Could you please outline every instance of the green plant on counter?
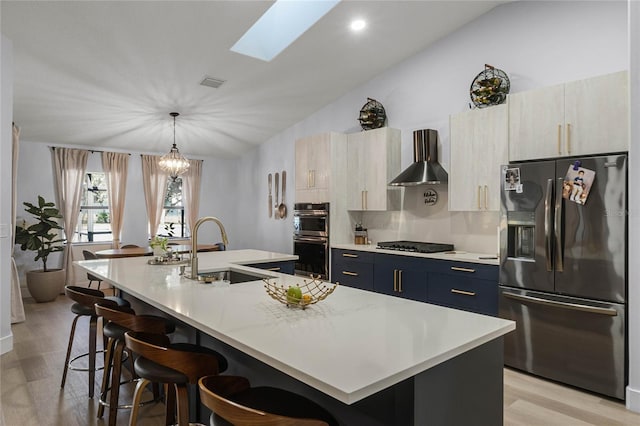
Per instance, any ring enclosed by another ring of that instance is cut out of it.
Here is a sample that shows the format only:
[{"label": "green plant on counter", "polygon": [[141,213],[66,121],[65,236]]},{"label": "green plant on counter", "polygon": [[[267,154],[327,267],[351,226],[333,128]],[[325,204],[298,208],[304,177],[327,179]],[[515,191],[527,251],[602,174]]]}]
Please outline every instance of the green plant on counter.
[{"label": "green plant on counter", "polygon": [[166,251],[168,246],[168,238],[159,236],[153,236],[155,237],[151,239],[150,244],[150,248],[154,249],[158,248]]},{"label": "green plant on counter", "polygon": [[31,214],[37,222],[27,227],[25,223],[23,226],[16,226],[15,231],[15,243],[20,245],[21,251],[31,250],[37,252],[34,261],[42,260],[44,273],[48,271],[47,266],[47,260],[49,255],[54,252],[64,251],[64,239],[59,238],[59,232],[55,231],[64,229],[55,219],[61,219],[62,217],[53,202],[46,202],[42,196],[38,196],[38,206],[34,205],[28,202],[22,203],[26,206],[25,211]]}]

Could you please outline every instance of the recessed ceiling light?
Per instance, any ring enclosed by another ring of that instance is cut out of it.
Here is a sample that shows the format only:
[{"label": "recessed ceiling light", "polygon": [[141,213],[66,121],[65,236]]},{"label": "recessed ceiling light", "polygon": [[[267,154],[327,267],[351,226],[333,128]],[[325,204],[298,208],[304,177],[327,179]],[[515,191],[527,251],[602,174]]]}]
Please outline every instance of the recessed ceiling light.
[{"label": "recessed ceiling light", "polygon": [[366,27],[366,23],[364,20],[360,19],[356,19],[352,21],[350,25],[351,30],[355,31],[359,31],[365,28]]},{"label": "recessed ceiling light", "polygon": [[334,7],[338,4],[340,0],[304,1],[277,0],[229,50],[265,61],[270,61],[285,49]]}]

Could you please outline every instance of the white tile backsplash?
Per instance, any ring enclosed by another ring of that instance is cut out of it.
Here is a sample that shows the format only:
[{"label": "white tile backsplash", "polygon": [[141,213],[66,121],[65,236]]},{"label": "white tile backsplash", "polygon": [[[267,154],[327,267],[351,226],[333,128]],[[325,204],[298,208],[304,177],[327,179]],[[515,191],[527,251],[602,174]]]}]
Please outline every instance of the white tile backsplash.
[{"label": "white tile backsplash", "polygon": [[[497,229],[499,218],[499,212],[448,212],[448,193],[446,184],[439,185],[410,187],[404,188],[402,210],[386,212],[372,212],[352,213],[352,218],[362,221],[363,227],[367,229],[369,238],[372,242],[395,240],[411,240],[454,244],[455,249],[464,251],[494,254],[497,248]],[[438,194],[438,200],[435,205],[429,206],[424,203],[424,191],[428,188],[434,189]]]}]

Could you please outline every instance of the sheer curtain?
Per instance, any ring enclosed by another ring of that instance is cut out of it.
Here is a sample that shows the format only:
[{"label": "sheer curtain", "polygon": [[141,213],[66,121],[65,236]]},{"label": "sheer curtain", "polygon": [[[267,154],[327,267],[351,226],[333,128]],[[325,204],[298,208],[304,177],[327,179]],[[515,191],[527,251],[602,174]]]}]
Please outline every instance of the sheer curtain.
[{"label": "sheer curtain", "polygon": [[87,160],[89,151],[66,148],[52,148],[54,160],[54,168],[57,205],[63,218],[65,236],[67,240],[63,258],[63,266],[66,270],[66,284],[72,284],[74,275],[72,266],[73,256],[71,248],[73,236],[75,230],[80,209],[82,193],[82,186],[86,171]]},{"label": "sheer curtain", "polygon": [[189,226],[188,229],[192,229],[198,218],[202,169],[203,160],[189,160],[190,166],[187,172],[182,177],[182,193],[186,219]]},{"label": "sheer curtain", "polygon": [[159,168],[158,163],[160,156],[146,155],[141,155],[142,167],[143,185],[146,207],[148,218],[150,236],[153,238],[156,234],[161,219],[167,187],[167,174]]},{"label": "sheer curtain", "polygon": [[113,239],[113,248],[117,250],[120,246],[120,239],[122,228],[128,170],[128,166],[129,154],[110,152],[102,152],[102,161],[103,169],[107,176],[109,203],[110,220]]},{"label": "sheer curtain", "polygon": [[[15,244],[12,244],[11,253],[11,324],[25,321],[25,313],[23,304],[17,267],[13,256]],[[19,136],[20,130],[14,123],[13,127],[12,144],[12,200],[11,227],[12,243],[14,235],[16,223],[17,197],[17,175],[19,148]]]}]

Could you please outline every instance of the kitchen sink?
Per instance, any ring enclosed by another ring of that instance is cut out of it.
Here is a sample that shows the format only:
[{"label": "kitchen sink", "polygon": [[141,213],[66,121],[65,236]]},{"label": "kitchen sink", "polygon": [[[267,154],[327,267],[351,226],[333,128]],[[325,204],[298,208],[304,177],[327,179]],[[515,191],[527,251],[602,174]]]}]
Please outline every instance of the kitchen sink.
[{"label": "kitchen sink", "polygon": [[225,282],[232,284],[261,280],[269,277],[266,275],[262,275],[252,274],[245,271],[241,271],[230,269],[225,270],[202,272],[198,273],[198,281],[205,283],[214,283],[218,282],[221,283]]}]

